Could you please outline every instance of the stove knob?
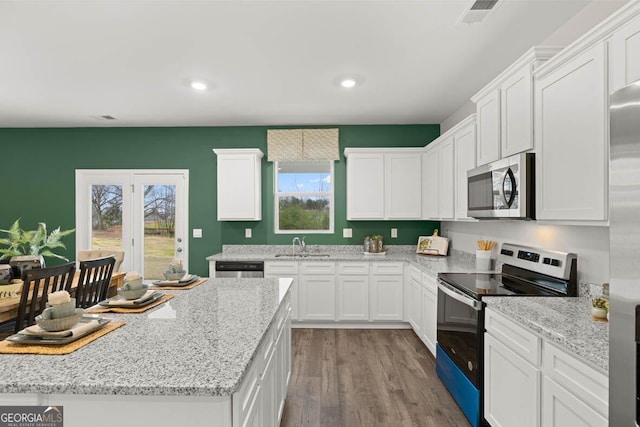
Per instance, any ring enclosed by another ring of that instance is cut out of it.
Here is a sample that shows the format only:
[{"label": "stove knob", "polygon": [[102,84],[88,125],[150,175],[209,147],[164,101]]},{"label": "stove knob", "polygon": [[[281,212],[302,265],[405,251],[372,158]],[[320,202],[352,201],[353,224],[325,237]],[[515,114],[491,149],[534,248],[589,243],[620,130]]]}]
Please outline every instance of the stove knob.
[{"label": "stove knob", "polygon": [[560,261],[557,259],[551,259],[551,265],[554,266],[560,266]]},{"label": "stove knob", "polygon": [[543,264],[547,264],[547,265],[551,264],[551,259],[547,257],[543,258]]},{"label": "stove knob", "polygon": [[470,361],[468,361],[468,367],[469,371],[473,371],[473,363]]}]

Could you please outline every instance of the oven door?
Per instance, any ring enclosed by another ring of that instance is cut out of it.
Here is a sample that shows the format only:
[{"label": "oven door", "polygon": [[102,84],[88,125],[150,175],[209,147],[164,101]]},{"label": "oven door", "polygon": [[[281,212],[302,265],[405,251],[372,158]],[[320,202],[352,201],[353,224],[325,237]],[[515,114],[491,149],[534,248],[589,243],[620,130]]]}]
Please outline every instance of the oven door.
[{"label": "oven door", "polygon": [[480,376],[482,347],[483,317],[482,302],[465,294],[451,285],[439,279],[438,286],[438,296],[437,341],[440,346],[464,374],[476,387],[480,390]]}]

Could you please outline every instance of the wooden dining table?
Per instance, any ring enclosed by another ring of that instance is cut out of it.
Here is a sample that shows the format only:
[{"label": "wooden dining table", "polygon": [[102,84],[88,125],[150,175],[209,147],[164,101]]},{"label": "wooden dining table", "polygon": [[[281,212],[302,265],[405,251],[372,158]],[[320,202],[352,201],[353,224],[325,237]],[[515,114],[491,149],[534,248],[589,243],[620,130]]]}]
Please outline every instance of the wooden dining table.
[{"label": "wooden dining table", "polygon": [[[17,317],[20,300],[20,296],[0,299],[0,323],[14,319]],[[113,272],[108,293],[109,297],[116,295],[117,288],[122,286],[124,283],[125,272]],[[77,287],[77,285],[79,278],[79,271],[76,271],[72,284],[72,290]]]}]

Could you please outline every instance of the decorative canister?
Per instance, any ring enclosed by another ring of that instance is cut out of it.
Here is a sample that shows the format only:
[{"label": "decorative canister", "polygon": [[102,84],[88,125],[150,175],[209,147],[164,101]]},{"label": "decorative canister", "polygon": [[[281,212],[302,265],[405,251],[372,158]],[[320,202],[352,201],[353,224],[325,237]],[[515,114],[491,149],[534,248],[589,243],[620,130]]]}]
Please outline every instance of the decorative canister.
[{"label": "decorative canister", "polygon": [[370,253],[371,251],[371,240],[369,236],[366,236],[364,240],[364,252],[366,253]]}]

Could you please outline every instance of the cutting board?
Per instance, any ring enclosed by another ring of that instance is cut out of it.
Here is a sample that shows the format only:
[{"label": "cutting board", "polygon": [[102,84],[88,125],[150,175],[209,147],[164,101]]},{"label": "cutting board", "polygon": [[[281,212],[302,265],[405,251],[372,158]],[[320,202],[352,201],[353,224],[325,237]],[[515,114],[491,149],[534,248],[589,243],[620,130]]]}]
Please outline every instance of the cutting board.
[{"label": "cutting board", "polygon": [[419,238],[416,252],[419,254],[431,255],[446,256],[448,253],[449,239],[444,237],[436,236],[420,236]]}]

